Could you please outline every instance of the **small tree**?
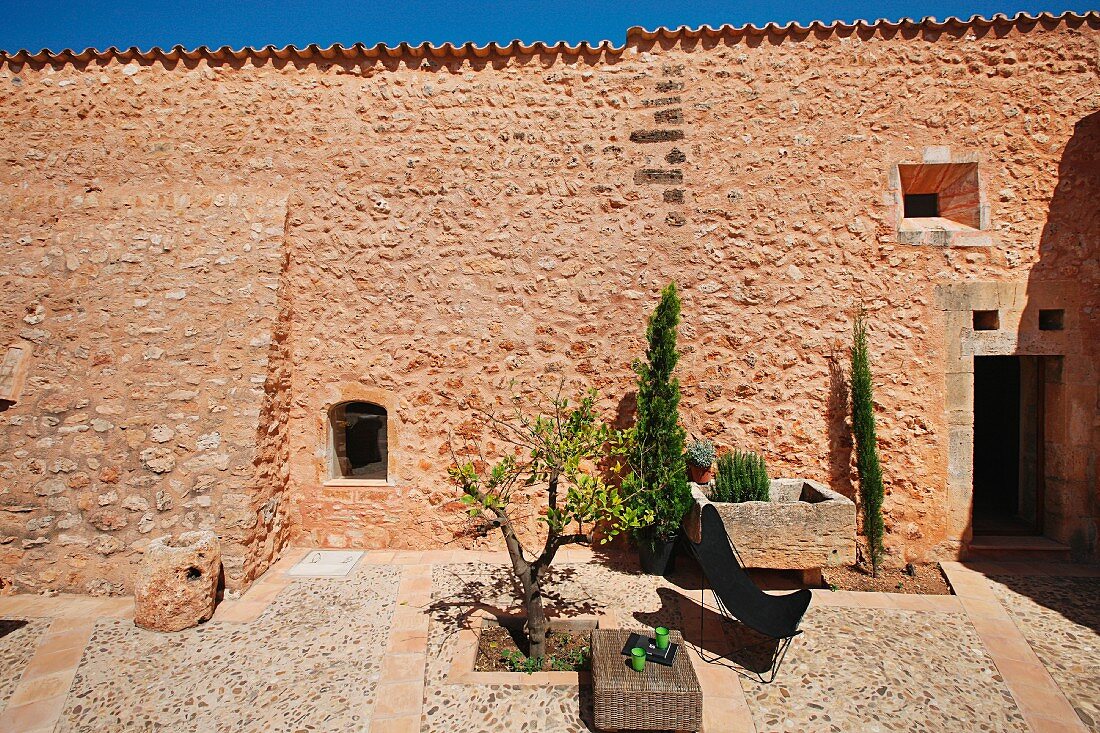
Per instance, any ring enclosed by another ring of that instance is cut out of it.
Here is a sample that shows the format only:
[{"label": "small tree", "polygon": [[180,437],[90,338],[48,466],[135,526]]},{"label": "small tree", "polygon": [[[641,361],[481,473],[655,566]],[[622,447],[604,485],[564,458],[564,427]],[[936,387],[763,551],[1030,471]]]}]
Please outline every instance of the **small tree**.
[{"label": "small tree", "polygon": [[672,374],[679,358],[676,342],[681,309],[681,302],[674,282],[663,289],[659,303],[649,319],[647,329],[648,348],[645,362],[637,362],[634,367],[638,377],[637,418],[632,432],[629,459],[632,472],[623,483],[636,498],[636,506],[644,513],[652,516],[652,523],[634,531],[635,540],[653,547],[658,543],[674,539],[679,531],[682,520],[692,504],[691,491],[687,481],[684,451],[686,432],[679,422],[680,385]]},{"label": "small tree", "polygon": [[857,313],[853,328],[853,343],[851,351],[851,389],[852,423],[857,460],[864,533],[867,538],[872,567],[872,573],[876,578],[884,550],[883,538],[884,524],[882,510],[884,488],[877,446],[872,387],[864,312],[862,306]]},{"label": "small tree", "polygon": [[[490,466],[477,446],[478,460],[455,461],[448,474],[463,494],[471,516],[485,518],[489,526],[497,526],[503,535],[514,573],[522,589],[531,660],[544,657],[548,626],[541,589],[544,575],[562,546],[575,543],[591,544],[595,526],[601,527],[601,543],[648,520],[643,510],[623,502],[619,489],[589,468],[610,452],[621,452],[622,437],[599,418],[594,408],[596,391],[589,391],[573,406],[563,397],[560,384],[557,394],[549,400],[548,410],[531,417],[517,408],[510,416],[501,417],[485,412],[479,413],[495,436],[517,449],[517,456],[507,456]],[[546,506],[540,521],[546,525],[546,536],[538,556],[530,557],[518,535],[511,503],[513,491],[519,486],[545,485]]]}]

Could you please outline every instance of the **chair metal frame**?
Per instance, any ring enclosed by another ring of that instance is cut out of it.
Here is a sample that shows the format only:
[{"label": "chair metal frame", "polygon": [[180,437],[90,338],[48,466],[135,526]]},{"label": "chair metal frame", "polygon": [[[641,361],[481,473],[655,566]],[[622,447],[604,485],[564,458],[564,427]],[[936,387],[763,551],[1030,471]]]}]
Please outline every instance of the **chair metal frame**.
[{"label": "chair metal frame", "polygon": [[[778,642],[773,650],[767,678],[762,672],[751,671],[746,668],[742,671],[741,664],[734,668],[739,675],[758,681],[762,684],[769,684],[774,681],[794,638],[802,634],[801,630],[788,637],[768,637],[760,632],[755,632],[767,638],[765,640],[751,643],[741,643],[740,630],[734,625],[734,632],[738,639],[739,645],[726,654],[713,654],[709,658],[705,655],[702,643],[704,639],[705,616],[707,609],[705,598],[707,586],[705,572],[702,576],[700,596],[700,630],[699,635],[700,645],[698,651],[700,659],[706,663],[713,664],[725,659],[736,664],[731,655],[740,651]],[[712,594],[723,621],[737,621],[736,616],[731,613],[716,593]]]},{"label": "chair metal frame", "polygon": [[[706,601],[707,579],[705,571],[700,565],[701,574],[700,607],[699,657],[703,662],[714,664],[725,658],[735,665],[734,669],[739,675],[758,681],[762,684],[769,684],[774,681],[794,638],[802,634],[802,630],[796,631],[793,635],[785,637],[772,637],[759,631],[755,632],[767,638],[763,641],[746,644],[741,644],[726,654],[713,654],[709,659],[705,656],[702,644],[705,638],[705,616],[707,609]],[[742,670],[732,657],[736,652],[761,646],[778,642],[772,654],[769,673],[766,679],[762,672],[752,672],[748,669]],[[737,621],[740,626],[742,624],[728,608],[717,593],[712,593],[719,614],[725,622]],[[738,564],[743,570],[745,566],[737,547],[730,541],[729,546]],[[740,644],[740,631],[735,625],[734,632]]]}]

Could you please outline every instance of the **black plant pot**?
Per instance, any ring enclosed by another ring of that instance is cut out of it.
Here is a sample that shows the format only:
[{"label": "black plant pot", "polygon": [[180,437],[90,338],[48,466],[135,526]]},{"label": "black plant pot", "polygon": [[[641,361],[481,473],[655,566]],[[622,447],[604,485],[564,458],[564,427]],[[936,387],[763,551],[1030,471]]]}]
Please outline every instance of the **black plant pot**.
[{"label": "black plant pot", "polygon": [[661,540],[643,541],[638,543],[640,566],[643,573],[660,576],[667,575],[675,570],[675,556],[674,551],[676,544],[676,537],[665,541]]}]

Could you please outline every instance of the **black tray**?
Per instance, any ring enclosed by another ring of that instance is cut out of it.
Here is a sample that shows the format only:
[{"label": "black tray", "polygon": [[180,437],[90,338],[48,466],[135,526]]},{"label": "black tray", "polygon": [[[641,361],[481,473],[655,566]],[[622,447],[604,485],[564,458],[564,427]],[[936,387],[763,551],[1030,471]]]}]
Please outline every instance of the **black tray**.
[{"label": "black tray", "polygon": [[671,642],[667,649],[661,650],[657,648],[655,639],[638,633],[632,633],[628,639],[622,651],[623,656],[631,657],[631,648],[639,647],[646,650],[646,660],[666,666],[672,666],[679,644]]}]

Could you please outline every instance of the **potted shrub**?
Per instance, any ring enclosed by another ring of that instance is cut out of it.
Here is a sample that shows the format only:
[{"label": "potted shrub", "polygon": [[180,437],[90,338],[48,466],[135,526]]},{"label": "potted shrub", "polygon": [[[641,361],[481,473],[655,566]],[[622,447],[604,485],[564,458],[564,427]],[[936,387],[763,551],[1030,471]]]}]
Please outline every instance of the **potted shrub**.
[{"label": "potted shrub", "polygon": [[635,424],[629,434],[629,445],[626,457],[630,471],[623,481],[624,493],[629,497],[637,516],[649,516],[650,522],[633,530],[632,535],[638,549],[643,572],[661,575],[671,570],[672,550],[680,534],[682,520],[694,502],[687,479],[684,446],[686,433],[679,420],[680,390],[678,380],[671,375],[679,357],[676,345],[677,329],[680,319],[680,301],[674,282],[662,291],[660,302],[648,321],[647,332],[648,346],[645,361],[634,364],[638,377],[637,414]]},{"label": "potted shrub", "polygon": [[716,455],[715,443],[708,439],[697,439],[690,443],[685,454],[690,480],[697,484],[708,484],[714,477],[713,466]]}]

